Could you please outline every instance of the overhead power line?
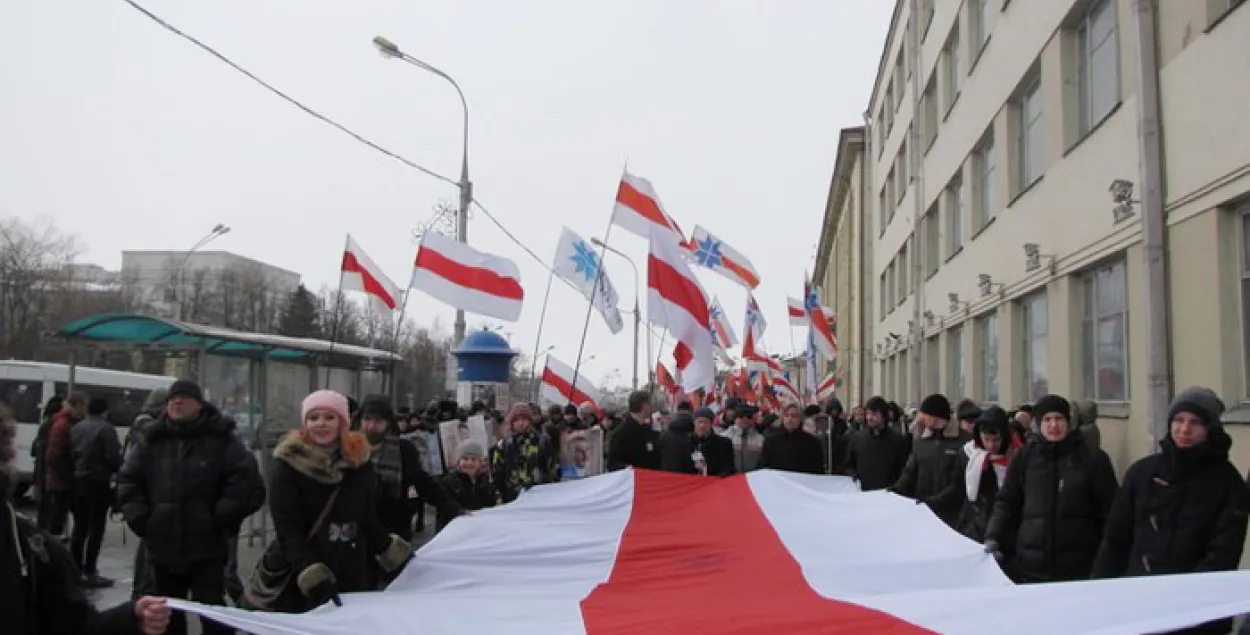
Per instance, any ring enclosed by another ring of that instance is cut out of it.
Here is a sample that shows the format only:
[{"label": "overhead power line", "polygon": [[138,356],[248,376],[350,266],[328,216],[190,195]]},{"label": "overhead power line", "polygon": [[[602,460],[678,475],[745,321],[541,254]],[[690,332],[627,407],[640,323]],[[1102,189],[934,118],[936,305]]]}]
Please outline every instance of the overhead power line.
[{"label": "overhead power line", "polygon": [[[459,182],[421,165],[369,139],[363,135],[312,108],[266,81],[207,44],[164,20],[133,0],[120,0],[168,31],[188,41],[273,94],[321,122],[330,126],[360,143],[425,175],[454,186],[459,186]],[[475,197],[473,203],[505,236],[524,251],[550,274],[554,269],[511,231]],[[579,290],[570,282],[557,276],[565,284],[574,290]],[[645,328],[654,335],[653,325],[644,322]]]}]

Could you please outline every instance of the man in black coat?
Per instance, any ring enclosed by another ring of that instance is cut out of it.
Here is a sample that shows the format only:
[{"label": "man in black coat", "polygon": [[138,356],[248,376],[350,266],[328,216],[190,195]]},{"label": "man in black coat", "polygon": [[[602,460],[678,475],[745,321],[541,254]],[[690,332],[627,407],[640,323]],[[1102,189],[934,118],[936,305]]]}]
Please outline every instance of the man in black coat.
[{"label": "man in black coat", "polygon": [[899,494],[925,504],[950,527],[956,527],[964,499],[961,457],[962,448],[972,437],[961,431],[958,420],[954,420],[951,405],[943,395],[935,394],[927,397],[921,402],[917,416],[924,431],[920,439],[914,441],[911,454],[898,480],[890,489]]},{"label": "man in black coat", "polygon": [[802,410],[798,404],[790,403],[783,408],[780,427],[773,434],[766,436],[757,469],[772,469],[813,474],[821,474],[825,472],[824,453],[820,441],[813,435],[802,429]]},{"label": "man in black coat", "polygon": [[461,514],[461,509],[444,491],[441,485],[423,469],[419,452],[413,443],[400,438],[397,420],[389,402],[385,397],[367,397],[360,407],[360,427],[372,446],[371,460],[378,478],[377,511],[379,519],[387,531],[411,543],[413,536],[413,522],[419,507],[428,503],[435,508],[439,516],[447,522]]},{"label": "man in black coat", "polygon": [[668,429],[660,438],[661,469],[666,471],[707,476],[727,476],[735,474],[733,446],[730,440],[714,432],[715,413],[710,408],[701,408],[694,411],[693,418],[686,412],[680,410],[670,423]]},{"label": "man in black coat", "polygon": [[606,469],[613,472],[628,467],[654,469],[659,468],[659,459],[657,446],[658,435],[651,427],[650,419],[651,411],[650,394],[645,391],[636,391],[630,394],[628,402],[629,415],[614,431],[610,438]]},{"label": "man in black coat", "polygon": [[[265,486],[256,463],[234,431],[234,422],[222,416],[214,406],[204,402],[201,387],[188,380],[178,380],[170,387],[165,413],[150,426],[142,443],[130,452],[118,476],[118,496],[123,515],[133,532],[144,540],[155,594],[182,598],[191,595],[200,603],[221,605],[224,601],[224,574],[228,553],[228,539],[248,516],[261,508],[265,499]],[[180,635],[185,632],[185,621],[180,614],[171,623],[171,632]],[[233,632],[215,623],[206,623],[204,630],[207,635]]]},{"label": "man in black coat", "polygon": [[[1129,469],[1108,517],[1091,576],[1099,578],[1236,570],[1241,559],[1250,511],[1250,489],[1228,457],[1232,442],[1219,421],[1226,406],[1211,389],[1196,387],[1180,392],[1169,409],[1169,436],[1160,442],[1160,452],[1137,461]],[[1228,633],[1232,619],[1217,621],[1182,631],[1190,635]]]},{"label": "man in black coat", "polygon": [[863,491],[881,490],[893,485],[901,474],[909,453],[909,447],[898,431],[888,425],[890,406],[881,396],[874,396],[868,400],[864,407],[864,427],[851,437],[846,466],[846,473],[858,481]]}]

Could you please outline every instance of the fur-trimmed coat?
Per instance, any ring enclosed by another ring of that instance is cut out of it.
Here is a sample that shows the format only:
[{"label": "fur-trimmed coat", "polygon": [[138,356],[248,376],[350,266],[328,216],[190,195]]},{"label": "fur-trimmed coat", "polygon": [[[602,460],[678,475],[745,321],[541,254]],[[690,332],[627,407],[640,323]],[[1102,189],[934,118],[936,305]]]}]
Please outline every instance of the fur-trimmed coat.
[{"label": "fur-trimmed coat", "polygon": [[[325,564],[334,574],[339,592],[371,591],[377,576],[375,556],[388,548],[390,537],[377,515],[377,479],[370,457],[371,449],[364,435],[356,431],[343,434],[337,459],[311,442],[302,430],[289,433],[275,448],[270,473],[270,508],[280,552],[297,575],[317,563]],[[280,611],[299,612],[313,608],[296,590],[281,602]],[[310,530],[337,486],[340,490],[323,524],[309,540]]]}]

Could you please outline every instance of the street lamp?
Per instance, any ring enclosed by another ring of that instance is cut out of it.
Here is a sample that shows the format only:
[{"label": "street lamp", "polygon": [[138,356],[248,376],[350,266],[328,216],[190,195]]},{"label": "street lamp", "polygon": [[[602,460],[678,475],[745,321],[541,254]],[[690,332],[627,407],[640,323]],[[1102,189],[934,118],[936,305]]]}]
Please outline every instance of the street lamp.
[{"label": "street lamp", "polygon": [[537,402],[539,397],[539,389],[542,382],[535,377],[537,359],[542,356],[554,350],[556,347],[552,344],[541,351],[536,353],[532,359],[529,380],[531,384],[535,402]]},{"label": "street lamp", "polygon": [[[376,36],[373,40],[374,45],[383,57],[401,60],[439,77],[451,84],[456,91],[462,104],[463,116],[462,158],[460,179],[458,183],[459,193],[459,206],[457,214],[457,242],[467,243],[467,230],[468,210],[472,200],[472,184],[469,177],[468,156],[469,112],[465,95],[456,81],[447,73],[404,52],[396,44],[381,36]],[[464,340],[465,326],[464,311],[458,308],[455,315],[454,330],[455,345],[459,345]]]},{"label": "street lamp", "polygon": [[183,290],[183,274],[193,254],[217,238],[229,232],[231,228],[219,222],[203,237],[188,250],[174,273],[175,281],[174,299],[175,303],[175,320],[182,321],[182,308],[185,297]]},{"label": "street lamp", "polygon": [[[638,357],[639,335],[641,320],[641,314],[639,306],[640,290],[640,278],[639,271],[633,260],[622,252],[608,245],[599,239],[591,237],[591,242],[595,245],[620,257],[630,264],[634,274],[635,288],[633,349],[633,372],[632,383],[634,391],[638,389]],[[651,355],[650,344],[650,337],[647,337],[647,352],[648,364],[650,364]]]}]

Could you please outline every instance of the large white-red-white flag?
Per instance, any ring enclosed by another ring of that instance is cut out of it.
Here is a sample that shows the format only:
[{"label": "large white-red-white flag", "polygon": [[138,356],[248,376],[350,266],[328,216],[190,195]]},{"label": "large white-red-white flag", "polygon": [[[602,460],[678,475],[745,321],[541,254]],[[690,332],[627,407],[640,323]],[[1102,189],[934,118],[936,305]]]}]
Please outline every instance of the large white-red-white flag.
[{"label": "large white-red-white flag", "polygon": [[861,493],[851,478],[762,470],[721,479],[630,468],[590,478],[537,486],[512,503],[458,517],[422,548],[386,591],[342,594],[342,604],[300,614],[255,612],[170,599],[169,604],[257,635],[459,635],[466,632],[518,635],[688,635],[693,634],[784,635],[1131,635],[1167,632],[1250,611],[1250,571],[1164,575],[1093,581],[1014,585],[982,546],[949,528],[926,506],[887,491]]},{"label": "large white-red-white flag", "polygon": [[599,408],[602,393],[586,376],[585,372],[578,372],[574,383],[575,369],[548,354],[545,364],[541,381],[540,396],[548,402],[558,404],[572,404],[578,406],[588,402]]},{"label": "large white-red-white flag", "polygon": [[341,264],[340,290],[364,292],[376,306],[394,310],[398,307],[401,296],[400,289],[365,252],[349,233]]},{"label": "large white-red-white flag", "polygon": [[707,296],[686,261],[682,247],[661,229],[657,229],[651,238],[648,262],[648,278],[647,303],[648,319],[652,324],[667,329],[677,341],[689,348],[693,361],[682,371],[683,388],[705,387],[714,382],[715,364],[710,304]]},{"label": "large white-red-white flag", "polygon": [[612,216],[612,223],[630,232],[649,239],[656,230],[667,234],[679,244],[686,245],[686,238],[678,224],[665,210],[652,184],[646,179],[625,172],[619,184]]},{"label": "large white-red-white flag", "polygon": [[455,308],[502,320],[516,321],[521,313],[524,295],[518,267],[511,260],[478,251],[467,245],[435,232],[428,232],[423,235],[416,257],[410,286]]}]

